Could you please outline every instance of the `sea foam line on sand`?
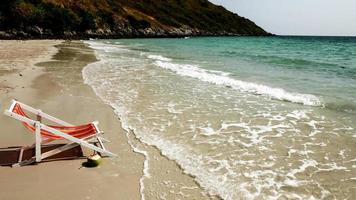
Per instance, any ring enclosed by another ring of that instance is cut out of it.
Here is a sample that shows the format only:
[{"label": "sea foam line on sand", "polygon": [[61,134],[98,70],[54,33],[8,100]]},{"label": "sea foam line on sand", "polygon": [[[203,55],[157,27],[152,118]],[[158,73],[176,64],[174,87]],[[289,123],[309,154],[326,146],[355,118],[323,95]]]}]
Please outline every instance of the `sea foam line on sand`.
[{"label": "sea foam line on sand", "polygon": [[[144,189],[145,191],[144,180],[145,178],[149,178],[150,177],[149,170],[149,159],[148,152],[143,150],[142,150],[133,144],[133,143],[130,139],[130,133],[135,131],[134,130],[134,129],[128,126],[128,122],[126,124],[124,119],[120,113],[117,107],[102,97],[93,85],[92,86],[89,77],[88,79],[89,74],[88,70],[89,70],[88,66],[84,68],[83,67],[82,76],[83,74],[84,83],[88,85],[93,89],[97,96],[105,102],[105,103],[113,108],[115,113],[118,117],[119,118],[121,123],[121,127],[125,130],[128,144],[130,145],[134,152],[138,153],[144,156],[143,174],[140,179],[140,190],[141,200],[145,200]],[[99,61],[95,63],[100,63],[100,61]]]}]

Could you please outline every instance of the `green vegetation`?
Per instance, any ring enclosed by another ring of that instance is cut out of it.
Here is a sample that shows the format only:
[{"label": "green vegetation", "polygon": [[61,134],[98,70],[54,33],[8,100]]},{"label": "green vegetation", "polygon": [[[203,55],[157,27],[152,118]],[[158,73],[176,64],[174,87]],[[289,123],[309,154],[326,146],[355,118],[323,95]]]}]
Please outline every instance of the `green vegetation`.
[{"label": "green vegetation", "polygon": [[20,33],[25,37],[85,37],[89,36],[106,37],[160,36],[206,35],[226,35],[230,34],[249,35],[267,35],[269,34],[249,20],[228,11],[224,8],[213,4],[206,0],[99,0],[2,0],[0,7],[0,31],[14,35],[19,35]]}]

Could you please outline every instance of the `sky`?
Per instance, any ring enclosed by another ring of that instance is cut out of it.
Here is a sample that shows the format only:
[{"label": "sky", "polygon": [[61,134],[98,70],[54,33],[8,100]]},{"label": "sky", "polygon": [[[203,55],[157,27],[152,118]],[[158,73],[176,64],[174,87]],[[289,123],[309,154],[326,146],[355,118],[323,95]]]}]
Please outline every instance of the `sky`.
[{"label": "sky", "polygon": [[302,35],[347,36],[356,36],[356,0],[209,0],[213,3],[224,6],[225,8],[251,20],[264,29],[269,32],[280,35]]}]

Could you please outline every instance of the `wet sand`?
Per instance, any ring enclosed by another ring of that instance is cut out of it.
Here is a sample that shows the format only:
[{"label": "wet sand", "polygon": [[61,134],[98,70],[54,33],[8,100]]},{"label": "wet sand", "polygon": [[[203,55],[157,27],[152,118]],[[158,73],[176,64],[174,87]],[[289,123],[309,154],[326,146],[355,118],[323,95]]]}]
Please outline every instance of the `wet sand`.
[{"label": "wet sand", "polygon": [[[99,127],[105,132],[105,137],[113,142],[106,145],[108,149],[117,154],[118,158],[105,158],[103,164],[98,168],[92,169],[82,168],[83,159],[79,160],[47,162],[36,165],[18,168],[0,167],[0,175],[4,181],[0,181],[0,199],[107,199],[215,199],[202,190],[192,177],[184,174],[182,169],[173,161],[168,160],[156,149],[141,143],[131,132],[123,130],[119,120],[110,107],[102,102],[95,94],[91,88],[83,83],[82,68],[97,60],[93,51],[81,41],[0,41],[0,108],[3,112],[10,104],[10,100],[14,98],[73,124],[80,124],[91,121],[100,121]],[[32,144],[34,140],[34,136],[28,133],[20,123],[3,115],[0,115],[0,148]],[[84,149],[87,156],[91,152]]]}]

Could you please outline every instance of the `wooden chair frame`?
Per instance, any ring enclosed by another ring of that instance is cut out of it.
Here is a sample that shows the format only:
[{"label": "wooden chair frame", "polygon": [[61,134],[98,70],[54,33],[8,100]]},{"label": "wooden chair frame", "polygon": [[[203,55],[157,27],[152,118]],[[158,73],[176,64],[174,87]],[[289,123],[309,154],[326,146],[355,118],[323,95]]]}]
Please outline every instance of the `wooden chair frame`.
[{"label": "wooden chair frame", "polygon": [[[44,118],[50,121],[63,126],[73,126],[73,125],[43,112],[41,110],[33,108],[27,105],[16,100],[12,100],[12,104],[8,110],[5,110],[4,114],[15,119],[29,124],[35,127],[35,143],[29,147],[35,146],[35,156],[28,160],[22,161],[22,156],[24,149],[22,148],[20,152],[19,159],[18,163],[12,166],[21,166],[29,164],[36,162],[40,162],[44,159],[80,145],[84,147],[88,148],[98,153],[106,155],[110,157],[117,157],[117,155],[107,150],[104,146],[104,142],[110,142],[101,136],[104,134],[99,130],[97,121],[91,123],[95,126],[97,131],[96,133],[85,138],[77,138],[53,128],[46,125],[41,122],[41,119]],[[44,138],[41,134],[41,129],[67,140],[71,142],[54,150],[43,153],[41,153],[41,144],[47,144],[56,140]],[[33,120],[13,112],[13,110],[16,104],[20,104],[21,108],[36,115],[38,120]],[[92,143],[98,143],[98,146],[97,146]]]}]

